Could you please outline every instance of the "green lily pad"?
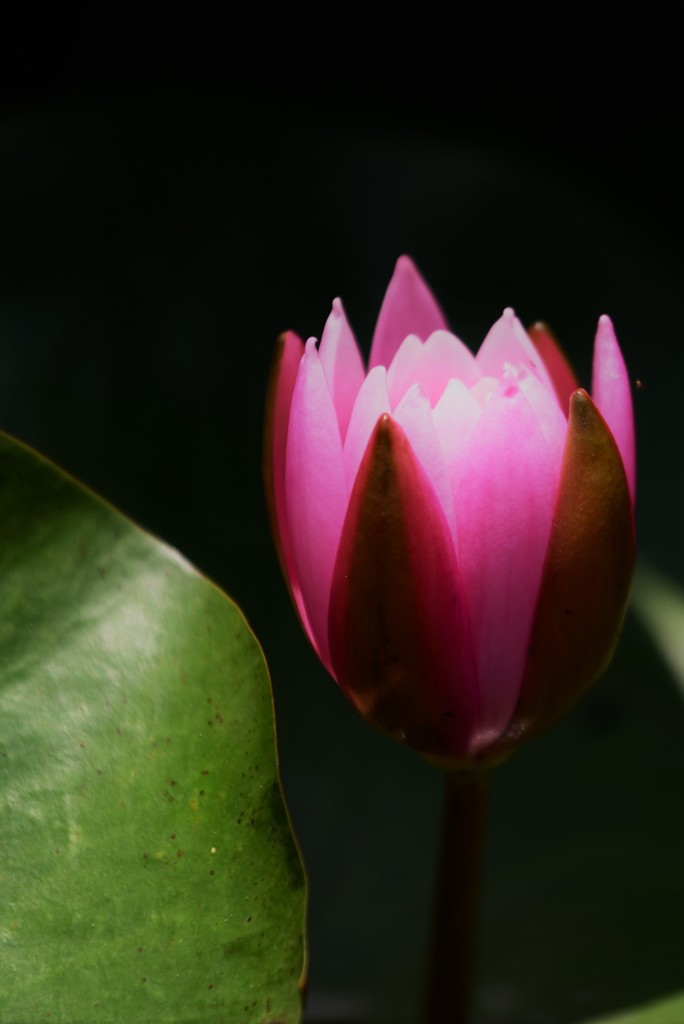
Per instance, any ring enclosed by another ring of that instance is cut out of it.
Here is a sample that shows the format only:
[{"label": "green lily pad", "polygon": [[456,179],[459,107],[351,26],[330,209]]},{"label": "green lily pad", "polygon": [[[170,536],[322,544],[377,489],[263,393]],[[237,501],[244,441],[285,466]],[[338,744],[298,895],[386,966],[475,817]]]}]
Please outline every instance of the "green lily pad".
[{"label": "green lily pad", "polygon": [[678,1024],[684,1020],[684,993],[680,995],[651,1003],[645,1006],[592,1020],[586,1024]]},{"label": "green lily pad", "polygon": [[0,435],[0,970],[0,1020],[17,1024],[51,1023],[276,1024],[299,1021],[304,958],[305,879],[279,783],[269,678],[261,650],[237,607],[174,551],[135,526],[31,450]]},{"label": "green lily pad", "polygon": [[672,676],[684,695],[684,590],[672,579],[665,576],[652,566],[647,564],[640,564],[633,589],[633,603],[636,611],[653,640],[663,659],[670,669]]}]

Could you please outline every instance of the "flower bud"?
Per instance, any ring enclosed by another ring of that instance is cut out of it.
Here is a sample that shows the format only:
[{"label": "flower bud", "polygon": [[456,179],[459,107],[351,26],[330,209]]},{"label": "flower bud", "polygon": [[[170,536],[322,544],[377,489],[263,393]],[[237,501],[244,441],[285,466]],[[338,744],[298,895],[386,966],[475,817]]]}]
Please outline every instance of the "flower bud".
[{"label": "flower bud", "polygon": [[549,330],[538,324],[526,331],[510,309],[493,326],[475,356],[449,331],[441,310],[411,261],[401,256],[379,313],[367,373],[340,300],[335,301],[318,346],[313,337],[305,344],[291,331],[280,337],[271,375],[265,424],[265,481],[273,531],[281,565],[302,625],[325,667],[365,720],[442,764],[459,769],[500,760],[524,737],[543,730],[569,709],[599,676],[612,656],[624,615],[634,561],[635,450],[631,393],[624,363],[609,317],[601,317],[596,335],[592,395],[581,389]]}]

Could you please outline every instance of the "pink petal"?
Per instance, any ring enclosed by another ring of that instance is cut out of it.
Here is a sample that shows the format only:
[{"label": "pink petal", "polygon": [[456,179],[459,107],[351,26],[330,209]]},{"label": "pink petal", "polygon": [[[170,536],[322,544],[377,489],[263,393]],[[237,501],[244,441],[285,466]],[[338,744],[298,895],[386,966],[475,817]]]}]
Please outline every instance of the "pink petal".
[{"label": "pink petal", "polygon": [[319,351],[319,355],[337,413],[338,424],[342,440],[344,440],[355,399],[364,380],[365,372],[362,359],[353,333],[345,315],[341,300],[338,298],[333,301],[332,310],[326,323],[322,336]]},{"label": "pink petal", "polygon": [[434,297],[409,256],[401,256],[398,260],[380,310],[372,344],[369,366],[383,365],[388,368],[403,340],[410,334],[415,334],[424,341],[434,330],[447,329],[448,325]]},{"label": "pink petal", "polygon": [[416,382],[418,369],[421,364],[423,345],[419,337],[414,334],[408,334],[400,345],[387,371],[387,384],[389,397],[392,408],[396,407],[410,387]]},{"label": "pink petal", "polygon": [[[467,447],[474,428],[481,414],[481,407],[469,388],[461,380],[451,379],[433,411],[433,419],[441,445],[451,494],[456,496],[459,482],[460,462]],[[451,523],[455,546],[458,555],[457,526],[455,517]]]},{"label": "pink petal", "polygon": [[437,384],[434,388],[427,374],[423,380],[429,394],[431,406],[434,406],[449,380],[462,380],[464,384],[473,385],[482,375],[475,357],[468,347],[450,331],[433,331],[423,347],[423,360],[433,374]]},{"label": "pink petal", "polygon": [[606,668],[617,642],[627,603],[635,553],[632,506],[621,456],[609,427],[585,391],[578,389],[571,398],[567,439],[549,543],[528,650],[528,659],[518,705],[502,746],[511,741],[517,745],[523,735],[545,730],[574,704]]},{"label": "pink petal", "polygon": [[378,366],[371,370],[362,385],[357,397],[352,413],[344,444],[343,455],[346,481],[350,494],[354,483],[358,469],[372,433],[381,415],[390,412],[390,407],[387,389],[387,373],[384,367]]},{"label": "pink petal", "polygon": [[566,418],[568,413],[570,397],[579,387],[577,379],[559,344],[551,331],[545,324],[538,322],[528,328],[528,333],[544,363],[553,382],[559,403]]},{"label": "pink petal", "polygon": [[523,373],[517,378],[521,390],[527,399],[535,414],[545,439],[549,445],[552,459],[560,471],[567,430],[567,420],[561,409],[555,392],[549,391],[533,374]]},{"label": "pink petal", "polygon": [[298,370],[304,351],[303,341],[293,332],[289,331],[279,337],[269,382],[264,429],[264,481],[271,526],[282,571],[304,628],[311,639],[312,635],[302,597],[292,547],[287,519],[285,493],[285,471],[288,428],[291,404]]},{"label": "pink petal", "polygon": [[527,333],[511,308],[507,308],[501,318],[493,325],[482,344],[476,357],[481,373],[485,375],[500,378],[504,370],[505,364],[522,365],[532,371],[555,395],[555,389],[544,363]]},{"label": "pink petal", "polygon": [[300,585],[312,632],[314,644],[324,664],[330,669],[327,623],[332,572],[348,498],[342,458],[342,448],[335,409],[314,339],[309,339],[301,362],[292,400],[287,445],[285,490],[289,528]]},{"label": "pink petal", "polygon": [[452,492],[440,441],[433,417],[428,396],[422,384],[416,384],[406,394],[395,411],[393,418],[402,429],[422,469],[431,483],[453,537],[454,523],[455,525]]},{"label": "pink petal", "polygon": [[461,463],[456,496],[456,515],[459,544],[459,559],[475,651],[482,718],[481,745],[486,746],[504,731],[515,708],[519,694],[545,554],[549,537],[558,470],[535,414],[513,375],[507,371],[484,407]]},{"label": "pink petal", "polygon": [[485,405],[490,395],[499,385],[499,378],[488,376],[484,376],[473,385],[471,389],[471,393],[481,407]]},{"label": "pink petal", "polygon": [[470,751],[472,735],[478,732],[478,699],[471,646],[458,570],[447,525],[432,489],[400,427],[387,414],[379,420],[365,454],[352,493],[335,567],[330,612],[330,641],[335,674],[342,689],[364,717],[378,728],[428,754],[455,760],[455,767]]},{"label": "pink petal", "polygon": [[457,337],[446,331],[433,332],[427,342],[422,343],[417,335],[411,334],[404,339],[394,357],[387,372],[388,391],[392,408],[396,407],[408,390],[416,383],[422,383],[429,397],[431,405],[435,405],[450,379],[462,379],[468,384],[474,384],[481,376],[475,357]]},{"label": "pink petal", "polygon": [[635,497],[636,469],[634,417],[630,383],[623,357],[610,318],[604,314],[599,320],[595,341],[593,368],[592,397],[613,435],[622,458],[633,504]]}]

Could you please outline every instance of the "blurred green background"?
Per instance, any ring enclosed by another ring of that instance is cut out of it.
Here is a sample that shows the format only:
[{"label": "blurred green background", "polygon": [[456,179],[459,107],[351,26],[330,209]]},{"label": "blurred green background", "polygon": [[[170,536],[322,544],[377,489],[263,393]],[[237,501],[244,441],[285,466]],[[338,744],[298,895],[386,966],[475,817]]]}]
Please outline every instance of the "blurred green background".
[{"label": "blurred green background", "polygon": [[[415,257],[461,338],[475,347],[507,304],[527,323],[542,318],[554,328],[588,386],[595,321],[606,311],[612,317],[634,381],[639,447],[639,550],[675,581],[684,579],[680,427],[683,159],[668,110],[640,87],[628,94],[610,84],[583,102],[570,84],[553,92],[534,80],[517,93],[504,75],[479,89],[408,74],[378,84],[351,76],[314,81],[282,61],[272,86],[260,74],[230,77],[226,63],[145,59],[130,73],[82,48],[80,36],[47,67],[34,57],[3,95],[0,117],[0,426],[43,452],[181,551],[239,601],[264,648],[273,676],[284,784],[310,877],[310,1022],[409,1022],[419,1003],[439,814],[440,781],[435,771],[358,722],[301,636],[273,555],[262,499],[260,458],[263,397],[274,338],[283,328],[318,337],[334,296],[340,295],[366,352],[385,285],[401,252]],[[494,775],[487,856],[479,1003],[483,1023],[568,1024],[670,995],[684,985],[684,813],[684,709],[672,675],[637,616],[631,614],[616,661],[592,695],[554,733],[530,744]]]}]

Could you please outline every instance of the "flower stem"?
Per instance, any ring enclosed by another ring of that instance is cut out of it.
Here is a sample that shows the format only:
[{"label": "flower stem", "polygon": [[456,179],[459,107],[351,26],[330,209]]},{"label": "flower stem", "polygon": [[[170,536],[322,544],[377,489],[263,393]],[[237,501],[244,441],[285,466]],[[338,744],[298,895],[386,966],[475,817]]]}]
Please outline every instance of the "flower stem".
[{"label": "flower stem", "polygon": [[439,854],[433,923],[432,946],[424,1024],[467,1024],[470,1014],[474,971],[481,871],[483,855],[488,783],[488,772],[484,770],[468,773],[445,771],[441,847]]}]

